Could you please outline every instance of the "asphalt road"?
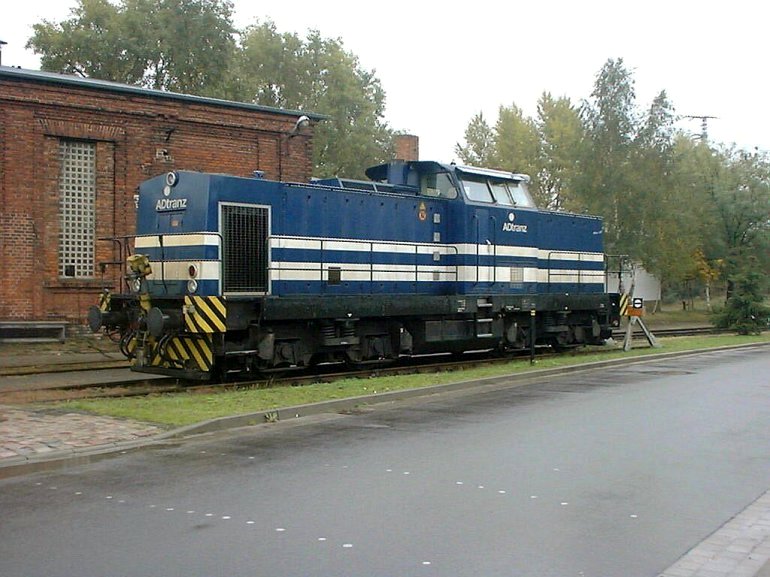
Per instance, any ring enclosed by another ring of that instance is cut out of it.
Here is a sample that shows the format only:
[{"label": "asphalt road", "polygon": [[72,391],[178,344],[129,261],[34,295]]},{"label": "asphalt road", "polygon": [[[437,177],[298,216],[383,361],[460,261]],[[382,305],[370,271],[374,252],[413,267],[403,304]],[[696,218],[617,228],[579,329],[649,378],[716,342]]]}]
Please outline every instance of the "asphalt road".
[{"label": "asphalt road", "polygon": [[61,472],[0,481],[0,574],[5,577],[64,576],[466,576],[655,576],[770,487],[770,360],[766,348],[708,354],[565,376],[513,388],[449,394],[369,409],[353,414],[302,419],[157,447]]}]

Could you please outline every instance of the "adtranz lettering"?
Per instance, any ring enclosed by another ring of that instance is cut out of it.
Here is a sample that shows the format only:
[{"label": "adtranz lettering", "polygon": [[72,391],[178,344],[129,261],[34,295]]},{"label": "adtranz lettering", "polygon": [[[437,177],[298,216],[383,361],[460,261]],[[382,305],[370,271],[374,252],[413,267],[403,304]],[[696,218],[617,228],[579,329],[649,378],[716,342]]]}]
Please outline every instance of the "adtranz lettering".
[{"label": "adtranz lettering", "polygon": [[186,209],[187,202],[187,198],[177,199],[171,199],[165,198],[163,199],[159,199],[156,204],[156,211],[164,211],[179,210]]}]

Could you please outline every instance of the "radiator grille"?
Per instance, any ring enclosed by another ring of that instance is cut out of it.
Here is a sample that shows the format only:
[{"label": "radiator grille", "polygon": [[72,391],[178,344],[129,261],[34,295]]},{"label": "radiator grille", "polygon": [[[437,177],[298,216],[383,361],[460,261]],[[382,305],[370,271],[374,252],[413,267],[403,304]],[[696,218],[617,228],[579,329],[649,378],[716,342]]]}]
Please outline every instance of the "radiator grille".
[{"label": "radiator grille", "polygon": [[269,260],[268,240],[269,232],[269,208],[263,207],[232,205],[222,205],[223,258],[223,291],[233,293],[267,293],[269,288],[268,264]]}]

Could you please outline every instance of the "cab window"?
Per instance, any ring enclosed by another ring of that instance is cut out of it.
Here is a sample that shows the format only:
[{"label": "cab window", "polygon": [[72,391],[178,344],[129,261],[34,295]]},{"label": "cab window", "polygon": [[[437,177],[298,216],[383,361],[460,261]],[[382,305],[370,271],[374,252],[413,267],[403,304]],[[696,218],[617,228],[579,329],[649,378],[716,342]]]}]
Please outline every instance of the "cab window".
[{"label": "cab window", "polygon": [[483,202],[493,202],[492,196],[485,180],[474,180],[463,178],[462,182],[466,195],[469,200]]},{"label": "cab window", "polygon": [[422,175],[420,183],[420,195],[452,199],[457,197],[457,191],[448,173],[435,173],[433,174],[426,174]]},{"label": "cab window", "polygon": [[535,204],[529,193],[526,183],[527,182],[520,181],[508,183],[508,187],[515,205],[517,206],[534,208]]},{"label": "cab window", "polygon": [[498,182],[490,181],[490,187],[495,203],[507,206],[513,206],[514,202],[509,195],[508,188],[504,182]]}]

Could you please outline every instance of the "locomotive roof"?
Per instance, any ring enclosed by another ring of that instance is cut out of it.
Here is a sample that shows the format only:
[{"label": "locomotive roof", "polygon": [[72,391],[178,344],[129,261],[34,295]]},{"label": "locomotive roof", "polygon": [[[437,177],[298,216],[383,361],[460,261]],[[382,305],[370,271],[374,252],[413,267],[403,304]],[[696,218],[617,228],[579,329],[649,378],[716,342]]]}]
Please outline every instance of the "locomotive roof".
[{"label": "locomotive roof", "polygon": [[386,181],[392,174],[393,166],[401,165],[409,169],[414,169],[417,173],[448,172],[455,172],[501,179],[505,180],[524,181],[529,182],[529,176],[522,174],[499,170],[469,166],[452,164],[445,164],[433,161],[396,161],[371,167],[365,171],[366,176],[374,181]]},{"label": "locomotive roof", "polygon": [[518,173],[514,173],[506,171],[469,166],[457,165],[449,165],[460,173],[477,175],[508,180],[524,181],[529,182],[531,178],[527,175]]}]

